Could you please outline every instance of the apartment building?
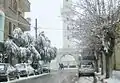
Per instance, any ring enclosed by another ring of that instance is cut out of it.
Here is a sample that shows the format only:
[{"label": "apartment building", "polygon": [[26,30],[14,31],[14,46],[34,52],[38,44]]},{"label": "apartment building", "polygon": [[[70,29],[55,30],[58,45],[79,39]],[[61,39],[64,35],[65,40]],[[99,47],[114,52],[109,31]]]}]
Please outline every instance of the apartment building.
[{"label": "apartment building", "polygon": [[8,35],[10,35],[13,30],[17,27],[21,28],[23,32],[24,31],[29,31],[30,29],[30,22],[29,24],[28,20],[25,19],[25,12],[30,12],[30,2],[27,0],[0,0],[0,8],[5,14],[5,23],[4,34],[4,38],[7,39]]}]

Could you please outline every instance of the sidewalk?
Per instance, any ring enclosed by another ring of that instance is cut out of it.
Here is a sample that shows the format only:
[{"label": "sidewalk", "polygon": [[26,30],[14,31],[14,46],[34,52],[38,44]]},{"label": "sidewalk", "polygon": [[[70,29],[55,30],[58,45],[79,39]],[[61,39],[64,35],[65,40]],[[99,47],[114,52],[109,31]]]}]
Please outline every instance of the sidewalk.
[{"label": "sidewalk", "polygon": [[113,71],[113,76],[112,77],[108,79],[104,79],[104,83],[120,83],[120,71]]},{"label": "sidewalk", "polygon": [[95,72],[96,77],[97,75],[97,80],[99,81],[103,81],[103,80],[105,77],[105,75],[101,75],[101,72],[97,73]]}]

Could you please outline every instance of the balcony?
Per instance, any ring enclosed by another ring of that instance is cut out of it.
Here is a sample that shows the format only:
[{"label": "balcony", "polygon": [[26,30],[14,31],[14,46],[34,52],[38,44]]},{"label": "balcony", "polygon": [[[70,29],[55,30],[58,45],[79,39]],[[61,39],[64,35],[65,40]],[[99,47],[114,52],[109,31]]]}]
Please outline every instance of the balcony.
[{"label": "balcony", "polygon": [[27,0],[19,0],[19,9],[23,11],[24,12],[30,12],[30,2]]},{"label": "balcony", "polygon": [[18,28],[19,27],[24,31],[29,31],[30,29],[30,24],[23,16],[19,15],[18,17],[18,21],[22,22],[18,24]]}]

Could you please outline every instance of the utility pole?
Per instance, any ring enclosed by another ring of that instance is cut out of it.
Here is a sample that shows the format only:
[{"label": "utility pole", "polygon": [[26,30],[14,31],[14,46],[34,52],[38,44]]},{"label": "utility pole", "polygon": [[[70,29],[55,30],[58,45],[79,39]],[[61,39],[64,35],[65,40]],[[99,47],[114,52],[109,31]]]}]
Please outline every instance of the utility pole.
[{"label": "utility pole", "polygon": [[38,29],[37,24],[37,19],[35,19],[35,36],[37,41],[37,27]]}]

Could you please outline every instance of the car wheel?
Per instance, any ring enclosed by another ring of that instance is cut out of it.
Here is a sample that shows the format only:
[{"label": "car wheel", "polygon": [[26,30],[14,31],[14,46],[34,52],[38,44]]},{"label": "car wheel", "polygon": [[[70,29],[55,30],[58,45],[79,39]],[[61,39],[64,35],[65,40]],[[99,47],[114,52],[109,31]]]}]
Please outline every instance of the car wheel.
[{"label": "car wheel", "polygon": [[82,74],[78,73],[78,77],[81,77],[81,75]]},{"label": "car wheel", "polygon": [[7,81],[10,81],[10,78],[8,74],[7,77]]},{"label": "car wheel", "polygon": [[16,75],[16,78],[19,79],[21,77],[18,75]]},{"label": "car wheel", "polygon": [[30,74],[26,74],[25,77],[28,77],[29,75]]},{"label": "car wheel", "polygon": [[34,73],[31,75],[34,76]]},{"label": "car wheel", "polygon": [[95,77],[95,74],[93,72],[92,76]]},{"label": "car wheel", "polygon": [[43,73],[42,71],[41,74]]}]

